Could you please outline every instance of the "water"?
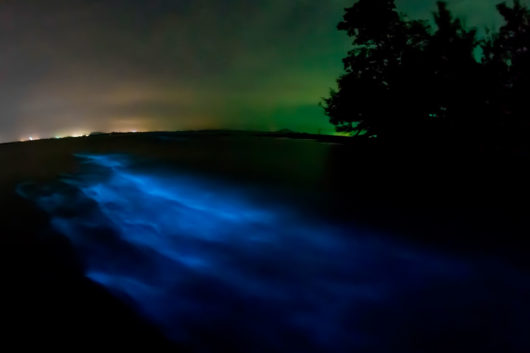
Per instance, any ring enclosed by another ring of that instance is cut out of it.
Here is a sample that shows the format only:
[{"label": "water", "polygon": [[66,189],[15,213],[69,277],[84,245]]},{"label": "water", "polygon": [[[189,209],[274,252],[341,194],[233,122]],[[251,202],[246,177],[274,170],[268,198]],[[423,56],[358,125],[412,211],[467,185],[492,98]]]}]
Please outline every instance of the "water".
[{"label": "water", "polygon": [[182,172],[140,167],[133,157],[120,155],[78,155],[83,166],[78,173],[64,178],[56,184],[43,186],[21,184],[18,191],[24,196],[32,199],[50,215],[52,226],[71,241],[84,264],[86,276],[107,288],[160,328],[173,341],[184,342],[199,352],[235,351],[250,352],[429,352],[466,349],[474,351],[517,351],[529,346],[525,328],[529,328],[530,309],[526,299],[529,292],[527,276],[492,260],[456,258],[392,240],[387,236],[349,224],[337,224],[305,215],[297,206],[281,200],[264,203],[258,192],[213,179]]}]

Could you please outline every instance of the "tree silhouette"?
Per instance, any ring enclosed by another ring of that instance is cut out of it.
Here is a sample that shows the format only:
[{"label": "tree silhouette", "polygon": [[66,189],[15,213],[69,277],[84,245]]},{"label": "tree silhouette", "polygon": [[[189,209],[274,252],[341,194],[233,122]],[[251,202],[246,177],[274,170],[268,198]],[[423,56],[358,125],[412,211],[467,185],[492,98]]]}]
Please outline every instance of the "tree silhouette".
[{"label": "tree silhouette", "polygon": [[530,10],[518,0],[514,0],[513,5],[509,6],[505,3],[498,4],[497,8],[504,20],[504,24],[497,33],[491,34],[484,44],[484,64],[488,71],[488,77],[493,84],[492,95],[490,99],[490,104],[497,117],[497,131],[506,146],[516,144],[518,148],[528,148],[528,134],[530,130],[530,107],[527,101],[528,92],[530,92]]},{"label": "tree silhouette", "polygon": [[491,90],[485,68],[476,58],[476,50],[480,43],[475,29],[466,29],[461,20],[453,17],[445,2],[438,2],[434,18],[434,29],[423,21],[411,20],[397,12],[394,0],[358,0],[352,7],[347,9],[343,20],[338,27],[352,37],[353,48],[344,60],[345,73],[338,78],[338,90],[331,92],[330,97],[324,99],[324,111],[339,131],[366,131],[368,135],[377,136],[380,140],[396,144],[419,142],[459,144],[479,141],[485,135],[486,127],[491,127],[491,121],[487,119],[488,114],[487,104],[495,99],[488,99],[488,94]]},{"label": "tree silhouette", "polygon": [[396,121],[395,117],[396,105],[402,105],[395,95],[403,75],[399,69],[404,67],[403,59],[408,58],[416,58],[414,54],[422,44],[427,33],[425,24],[415,21],[407,21],[397,12],[394,0],[360,0],[347,9],[343,20],[337,27],[353,38],[353,48],[343,61],[345,72],[338,80],[338,91],[332,90],[329,98],[324,99],[324,109],[332,124],[336,125],[337,130],[360,133],[364,131],[371,135],[386,136],[388,132],[399,127],[405,121]]},{"label": "tree silhouette", "polygon": [[480,81],[481,75],[481,67],[473,55],[478,43],[475,29],[466,30],[460,20],[452,16],[445,2],[438,2],[434,18],[436,29],[429,39],[424,55],[428,79],[430,110],[425,112],[424,117],[439,120],[435,127],[437,134],[456,142],[471,138],[478,132],[480,122],[477,122],[477,117],[481,116],[482,98]]}]

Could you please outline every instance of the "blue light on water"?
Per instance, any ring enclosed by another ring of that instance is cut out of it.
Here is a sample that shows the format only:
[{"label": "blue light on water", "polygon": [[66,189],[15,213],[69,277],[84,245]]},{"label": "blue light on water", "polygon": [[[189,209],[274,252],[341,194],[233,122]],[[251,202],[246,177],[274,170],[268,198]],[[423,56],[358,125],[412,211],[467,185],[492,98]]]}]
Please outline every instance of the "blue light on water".
[{"label": "blue light on water", "polygon": [[[305,218],[284,204],[280,207],[261,204],[253,194],[233,186],[187,174],[153,172],[135,167],[133,159],[117,155],[79,155],[85,168],[77,174],[64,179],[60,185],[31,192],[22,186],[20,193],[32,198],[51,215],[53,227],[70,239],[85,264],[87,276],[135,305],[136,309],[163,329],[167,336],[175,340],[191,340],[198,350],[210,352],[221,344],[236,346],[247,352],[347,352],[366,349],[385,351],[384,342],[401,352],[396,336],[391,333],[398,327],[414,326],[423,315],[444,316],[447,324],[458,327],[467,308],[476,309],[477,297],[488,297],[490,282],[478,273],[475,266],[376,237],[351,227],[344,228]],[[502,273],[503,285],[517,275],[507,270]],[[514,308],[514,315],[524,315],[520,308]],[[209,337],[209,340],[193,340],[194,337]],[[495,297],[487,300],[507,300]]]}]

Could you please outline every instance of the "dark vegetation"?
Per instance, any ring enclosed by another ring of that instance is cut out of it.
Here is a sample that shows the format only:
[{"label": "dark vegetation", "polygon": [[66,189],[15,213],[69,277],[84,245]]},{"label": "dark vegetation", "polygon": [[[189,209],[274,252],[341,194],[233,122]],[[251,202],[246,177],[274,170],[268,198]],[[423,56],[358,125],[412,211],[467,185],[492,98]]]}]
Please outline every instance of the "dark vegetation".
[{"label": "dark vegetation", "polygon": [[341,185],[350,202],[338,201],[337,205],[352,216],[377,224],[406,229],[407,235],[417,234],[417,238],[440,246],[455,241],[480,251],[487,249],[497,254],[510,254],[510,258],[528,267],[527,200],[530,195],[528,165],[530,161],[530,106],[527,99],[530,88],[530,9],[518,0],[497,5],[497,11],[504,21],[498,30],[469,28],[453,15],[445,2],[438,2],[431,21],[411,19],[398,10],[394,0],[358,0],[347,10],[337,28],[351,37],[353,46],[343,61],[345,71],[337,80],[338,86],[322,103],[325,112],[338,131],[350,133],[353,141],[332,157],[338,159],[329,166],[342,164],[335,172],[335,183]]},{"label": "dark vegetation", "polygon": [[338,86],[323,103],[324,110],[338,130],[374,138],[390,148],[433,149],[495,153],[529,154],[530,148],[528,137],[530,130],[530,106],[527,101],[530,83],[530,10],[518,0],[511,4],[501,3],[496,7],[504,22],[498,31],[488,30],[484,36],[475,28],[466,28],[462,20],[453,16],[445,2],[438,2],[433,21],[411,20],[397,10],[394,0],[359,0],[346,10],[343,21],[337,27],[352,37],[353,47],[344,61],[345,72],[338,80]]}]

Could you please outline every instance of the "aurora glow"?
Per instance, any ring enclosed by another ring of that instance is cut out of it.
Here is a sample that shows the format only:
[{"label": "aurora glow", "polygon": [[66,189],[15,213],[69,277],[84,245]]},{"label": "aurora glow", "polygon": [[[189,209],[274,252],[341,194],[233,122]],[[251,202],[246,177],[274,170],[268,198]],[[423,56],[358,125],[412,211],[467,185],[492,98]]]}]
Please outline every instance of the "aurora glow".
[{"label": "aurora glow", "polygon": [[278,200],[277,206],[259,202],[261,194],[225,182],[177,171],[160,172],[160,168],[148,168],[131,157],[119,155],[79,155],[82,166],[79,173],[65,177],[56,185],[20,184],[18,193],[33,200],[50,215],[55,229],[68,238],[84,262],[87,276],[106,287],[164,330],[169,338],[185,342],[202,353],[237,347],[246,352],[349,352],[353,351],[406,352],[416,338],[436,340],[438,321],[456,332],[471,327],[490,327],[498,333],[505,329],[498,317],[498,304],[504,305],[503,312],[515,322],[529,319],[530,309],[519,296],[529,291],[522,283],[530,283],[514,270],[486,261],[459,260],[390,240],[371,231],[363,231],[354,225],[338,225],[303,215],[295,205]]},{"label": "aurora glow", "polygon": [[[227,0],[126,0],[11,0],[0,2],[0,46],[3,50],[0,61],[0,142],[25,140],[30,136],[43,138],[101,131],[132,131],[206,129],[210,128],[272,130],[287,128],[299,131],[330,133],[334,130],[318,105],[342,70],[342,59],[350,48],[349,38],[335,29],[345,9],[353,0],[302,1],[269,0],[253,1]],[[449,5],[471,25],[486,26],[500,23],[493,7],[499,0],[464,1],[451,0]],[[428,17],[434,8],[434,0],[399,0],[398,6],[412,17]]]}]

